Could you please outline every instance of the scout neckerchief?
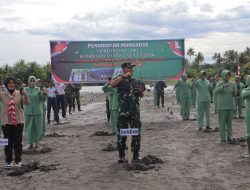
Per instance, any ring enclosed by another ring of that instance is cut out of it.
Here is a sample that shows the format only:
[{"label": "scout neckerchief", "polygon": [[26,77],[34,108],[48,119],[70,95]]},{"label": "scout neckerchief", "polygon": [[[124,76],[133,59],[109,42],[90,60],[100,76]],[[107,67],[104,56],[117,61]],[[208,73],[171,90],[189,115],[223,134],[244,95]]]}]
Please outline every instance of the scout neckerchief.
[{"label": "scout neckerchief", "polygon": [[9,108],[8,113],[9,121],[12,121],[13,125],[16,126],[17,126],[16,114],[14,100],[14,96],[16,91],[14,91],[12,95],[10,94],[8,94],[9,98]]}]

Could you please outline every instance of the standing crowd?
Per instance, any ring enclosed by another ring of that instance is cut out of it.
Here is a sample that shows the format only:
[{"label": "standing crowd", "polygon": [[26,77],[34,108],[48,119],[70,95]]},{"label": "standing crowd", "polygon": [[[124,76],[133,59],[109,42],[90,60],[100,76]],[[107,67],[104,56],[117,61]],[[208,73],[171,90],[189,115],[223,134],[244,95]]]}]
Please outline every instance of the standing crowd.
[{"label": "standing crowd", "polygon": [[[247,130],[247,141],[250,154],[250,123],[249,119],[250,115],[250,103],[249,105],[250,97],[250,93],[249,89],[250,81],[250,76],[247,77],[247,81],[245,84],[240,81],[244,81],[242,77],[238,75],[235,76],[235,81],[230,81],[232,73],[227,70],[223,70],[220,75],[216,75],[212,78],[204,71],[200,71],[199,78],[192,79],[190,83],[187,79],[187,75],[183,74],[182,79],[175,84],[174,89],[178,88],[179,94],[175,93],[180,97],[176,97],[180,104],[181,110],[181,115],[183,120],[190,120],[190,110],[191,106],[195,108],[197,103],[198,107],[197,111],[198,119],[198,130],[202,130],[204,123],[204,115],[206,120],[205,129],[208,130],[212,130],[210,122],[210,106],[213,102],[215,108],[214,113],[218,113],[218,126],[215,126],[213,130],[215,131],[219,131],[220,137],[221,142],[226,142],[230,144],[238,143],[232,138],[232,121],[234,118],[245,119]],[[243,116],[243,108],[245,100],[247,101],[247,106],[245,112],[245,116]]]},{"label": "standing crowd", "polygon": [[[188,80],[188,75],[184,73],[179,81],[178,80],[174,86],[174,90],[176,91],[176,98],[177,102],[180,106],[180,114],[183,120],[190,120],[190,107],[197,108],[198,129],[200,132],[204,127],[206,131],[212,131],[219,132],[220,139],[222,143],[226,142],[230,144],[238,143],[232,138],[232,121],[234,118],[245,119],[247,130],[246,138],[250,155],[250,76],[247,77],[247,82],[243,83],[243,78],[237,74],[235,77],[235,81],[231,81],[231,73],[227,70],[223,70],[220,74],[211,78],[205,71],[200,71],[199,77]],[[126,136],[120,136],[120,129],[133,128],[138,128],[141,132],[141,126],[139,105],[140,97],[142,97],[146,87],[138,80],[132,78],[134,65],[131,63],[123,63],[121,66],[124,74],[109,79],[107,83],[103,86],[103,90],[107,95],[107,103],[108,121],[111,119],[112,132],[117,135],[119,156],[118,162],[124,162],[125,156],[124,151],[126,148],[125,142]],[[159,108],[164,106],[164,89],[168,86],[162,81],[157,81],[150,84],[153,89],[153,104]],[[133,161],[139,159],[140,141],[141,137],[139,132],[139,136],[132,136]],[[210,104],[214,104],[214,113],[218,114],[218,125],[212,128],[210,120],[211,109],[210,108]],[[247,104],[244,117],[243,114],[243,108],[245,100]]]},{"label": "standing crowd", "polygon": [[[75,99],[76,99],[78,111],[81,111],[80,98],[80,94],[81,84],[69,84],[65,85],[62,83],[53,84],[50,80],[48,83],[48,87],[43,86],[42,81],[34,76],[29,76],[27,86],[19,82],[13,77],[7,78],[0,86],[0,106],[1,114],[0,137],[3,132],[3,138],[8,140],[8,145],[5,145],[4,151],[5,155],[5,167],[10,168],[14,166],[17,167],[22,167],[22,144],[23,132],[24,130],[26,144],[29,144],[29,148],[39,148],[39,142],[45,133],[46,129],[46,111],[47,113],[47,124],[51,124],[51,107],[53,110],[55,124],[60,124],[59,117],[59,111],[61,108],[62,118],[66,118],[67,107],[69,107],[69,114],[72,114],[72,108],[75,112]],[[14,151],[14,160],[13,157],[13,149]]]},{"label": "standing crowd", "polygon": [[[14,162],[14,166],[19,167],[22,166],[22,144],[23,130],[25,134],[26,144],[29,144],[29,148],[38,148],[39,142],[45,133],[46,129],[46,115],[47,117],[47,124],[51,124],[51,120],[54,120],[56,124],[60,124],[59,111],[61,110],[61,117],[66,119],[67,107],[69,116],[76,108],[81,112],[80,97],[81,84],[67,84],[59,83],[53,84],[50,80],[46,88],[42,81],[32,76],[28,77],[28,85],[21,84],[13,77],[8,77],[0,87],[0,101],[1,119],[0,136],[2,131],[4,139],[8,139],[8,144],[4,148],[6,168],[12,167]],[[181,80],[177,81],[174,87],[177,103],[180,104],[180,113],[183,120],[190,120],[190,108],[198,106],[197,110],[198,116],[198,130],[202,130],[204,126],[204,115],[205,117],[205,130],[212,130],[210,122],[210,104],[214,102],[215,108],[214,112],[218,114],[219,125],[213,128],[215,131],[219,131],[221,142],[235,143],[232,137],[232,120],[238,116],[239,120],[245,118],[245,122],[247,127],[247,142],[250,154],[250,74],[247,78],[246,84],[242,84],[240,76],[236,75],[235,82],[230,82],[231,73],[227,70],[223,70],[220,75],[221,79],[217,74],[212,80],[205,71],[200,71],[199,78],[193,79],[189,82],[187,74],[182,75]],[[143,96],[146,89],[144,84],[139,80],[133,77],[133,72],[136,65],[131,62],[126,62],[121,64],[123,73],[119,75],[109,79],[102,89],[107,95],[106,101],[107,111],[107,118],[111,123],[112,133],[117,136],[118,158],[119,163],[125,162],[125,154],[127,137],[120,134],[120,129],[138,129],[138,134],[132,136],[131,149],[133,153],[133,161],[137,162],[140,158],[141,123],[140,116],[140,100]],[[154,88],[154,105],[159,108],[164,106],[164,90],[168,86],[162,81],[158,81],[151,84]],[[244,117],[242,109],[245,99],[247,103]],[[51,119],[51,107],[53,110],[53,118]],[[14,159],[13,158],[13,149],[14,151]]]}]

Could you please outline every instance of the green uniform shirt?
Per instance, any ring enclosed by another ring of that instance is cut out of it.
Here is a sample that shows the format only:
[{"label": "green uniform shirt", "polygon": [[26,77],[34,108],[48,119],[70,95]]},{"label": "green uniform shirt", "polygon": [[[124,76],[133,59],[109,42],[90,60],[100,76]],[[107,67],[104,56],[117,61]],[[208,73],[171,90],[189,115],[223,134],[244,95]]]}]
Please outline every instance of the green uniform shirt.
[{"label": "green uniform shirt", "polygon": [[179,88],[180,95],[180,99],[188,97],[190,98],[190,91],[191,85],[186,81],[180,80],[182,81],[177,81],[177,82],[174,87],[175,88]]},{"label": "green uniform shirt", "polygon": [[[235,95],[234,88],[234,83],[225,81],[225,77],[228,71],[226,70],[225,69],[222,73],[222,80],[218,82],[215,89],[215,93],[217,94],[217,110],[233,110],[235,109],[234,98],[234,93]],[[229,86],[225,87],[223,86],[227,83],[229,83]]]},{"label": "green uniform shirt", "polygon": [[108,94],[109,101],[109,105],[111,110],[118,110],[118,99],[117,88],[115,88],[111,87],[111,85],[107,83],[102,87],[102,89],[103,91]]},{"label": "green uniform shirt", "polygon": [[25,90],[27,91],[27,95],[29,98],[31,103],[28,105],[24,105],[24,115],[42,115],[43,113],[43,103],[46,97],[46,96],[42,94],[39,87],[26,87]]},{"label": "green uniform shirt", "polygon": [[210,90],[210,83],[207,79],[203,80],[202,79],[198,79],[194,84],[195,88],[196,87],[198,94],[198,102],[209,102],[211,101],[211,97],[209,92]]}]

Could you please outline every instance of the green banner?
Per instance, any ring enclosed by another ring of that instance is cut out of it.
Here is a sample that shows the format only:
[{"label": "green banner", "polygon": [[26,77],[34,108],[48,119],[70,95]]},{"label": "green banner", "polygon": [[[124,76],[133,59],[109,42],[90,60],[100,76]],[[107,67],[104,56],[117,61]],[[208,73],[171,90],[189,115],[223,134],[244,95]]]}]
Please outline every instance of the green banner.
[{"label": "green banner", "polygon": [[176,40],[165,39],[167,40],[153,40],[119,41],[50,41],[52,75],[55,81],[59,82],[99,83],[106,82],[108,78],[122,73],[121,66],[122,63],[131,61],[137,65],[134,70],[134,77],[143,80],[151,81],[155,80],[178,79],[182,74],[184,70],[184,60],[185,62],[184,53],[184,39]]}]

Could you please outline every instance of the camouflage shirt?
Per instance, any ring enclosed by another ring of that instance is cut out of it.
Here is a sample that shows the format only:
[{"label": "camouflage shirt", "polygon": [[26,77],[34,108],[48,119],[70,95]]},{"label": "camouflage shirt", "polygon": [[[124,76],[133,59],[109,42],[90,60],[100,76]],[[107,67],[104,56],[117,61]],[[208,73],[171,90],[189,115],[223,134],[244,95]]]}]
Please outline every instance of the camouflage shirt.
[{"label": "camouflage shirt", "polygon": [[125,116],[127,116],[130,114],[138,114],[139,112],[139,105],[140,97],[142,97],[143,93],[143,92],[145,89],[145,85],[137,79],[126,78],[122,81],[121,81],[117,87],[118,98],[119,106],[119,112],[127,115]]},{"label": "camouflage shirt", "polygon": [[67,85],[65,89],[65,96],[68,97],[73,97],[74,95],[74,93],[72,85]]},{"label": "camouflage shirt", "polygon": [[164,92],[164,88],[168,87],[166,85],[163,81],[158,81],[156,84],[156,91],[159,92]]}]

